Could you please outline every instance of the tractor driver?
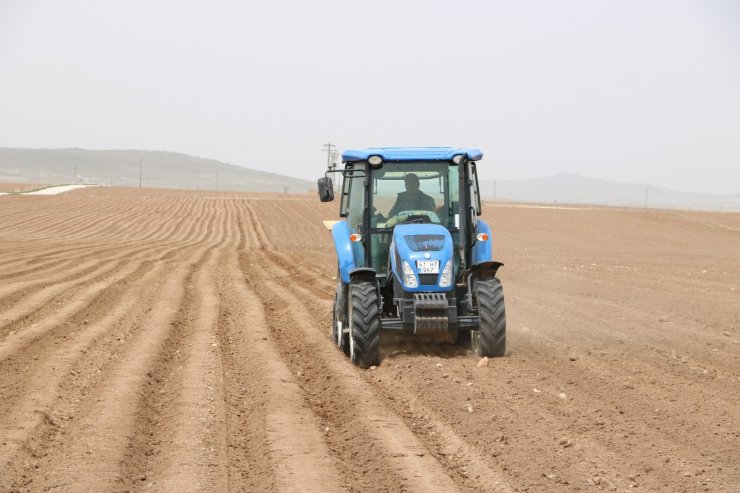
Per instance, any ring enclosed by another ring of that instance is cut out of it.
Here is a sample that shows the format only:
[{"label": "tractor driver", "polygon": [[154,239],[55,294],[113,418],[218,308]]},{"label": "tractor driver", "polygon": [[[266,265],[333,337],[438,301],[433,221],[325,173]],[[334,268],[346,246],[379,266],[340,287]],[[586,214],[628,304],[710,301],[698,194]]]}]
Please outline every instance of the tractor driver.
[{"label": "tractor driver", "polygon": [[420,191],[420,181],[418,176],[413,173],[409,173],[404,178],[406,191],[399,193],[395,203],[390,210],[388,217],[390,218],[403,211],[418,210],[422,210],[435,211],[435,203],[433,198]]}]

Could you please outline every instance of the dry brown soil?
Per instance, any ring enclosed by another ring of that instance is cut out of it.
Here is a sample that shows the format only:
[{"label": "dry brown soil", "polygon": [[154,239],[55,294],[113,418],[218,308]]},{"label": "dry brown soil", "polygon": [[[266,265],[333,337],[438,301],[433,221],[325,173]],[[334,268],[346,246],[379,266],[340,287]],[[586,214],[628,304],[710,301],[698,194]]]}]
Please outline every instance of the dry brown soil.
[{"label": "dry brown soil", "polygon": [[35,184],[11,183],[0,183],[0,192],[11,193],[24,192],[41,188],[47,187],[49,185]]},{"label": "dry brown soil", "polygon": [[329,328],[336,262],[330,237],[320,220],[336,218],[336,204],[320,205],[316,197],[100,188],[46,197],[0,196],[0,491],[610,491],[737,491],[740,483],[740,215],[594,208],[556,208],[488,204],[485,215],[494,230],[495,256],[507,264],[500,272],[506,296],[509,354],[479,368],[477,356],[446,344],[384,338],[382,363],[376,370],[355,369],[330,341]]}]

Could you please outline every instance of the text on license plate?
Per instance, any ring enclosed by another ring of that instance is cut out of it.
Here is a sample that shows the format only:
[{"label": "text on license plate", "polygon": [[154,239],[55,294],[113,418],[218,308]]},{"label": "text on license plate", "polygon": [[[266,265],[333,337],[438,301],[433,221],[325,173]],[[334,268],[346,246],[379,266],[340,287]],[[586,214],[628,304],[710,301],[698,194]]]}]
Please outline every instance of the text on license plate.
[{"label": "text on license plate", "polygon": [[417,261],[417,269],[419,274],[439,274],[439,260],[423,260],[421,261]]}]

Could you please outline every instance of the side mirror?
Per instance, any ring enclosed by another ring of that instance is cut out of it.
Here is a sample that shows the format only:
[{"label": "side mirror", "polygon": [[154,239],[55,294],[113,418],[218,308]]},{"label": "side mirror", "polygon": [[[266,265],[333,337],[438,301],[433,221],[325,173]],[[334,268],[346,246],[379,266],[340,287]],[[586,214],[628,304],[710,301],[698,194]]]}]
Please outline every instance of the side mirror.
[{"label": "side mirror", "polygon": [[332,181],[330,177],[324,177],[319,179],[318,180],[318,191],[319,197],[321,202],[326,202],[333,201],[334,197],[334,193]]}]

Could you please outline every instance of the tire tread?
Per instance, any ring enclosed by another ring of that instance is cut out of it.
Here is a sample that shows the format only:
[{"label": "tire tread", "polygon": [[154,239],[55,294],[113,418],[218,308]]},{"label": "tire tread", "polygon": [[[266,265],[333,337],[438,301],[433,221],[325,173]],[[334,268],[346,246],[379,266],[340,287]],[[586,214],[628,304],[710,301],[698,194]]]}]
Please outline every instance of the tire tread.
[{"label": "tire tread", "polygon": [[480,356],[495,357],[501,357],[505,355],[506,347],[506,322],[503,290],[500,281],[496,278],[476,281],[476,292],[480,322],[478,339],[479,343],[478,349]]},{"label": "tire tread", "polygon": [[374,284],[367,282],[350,283],[349,295],[352,306],[351,335],[354,347],[354,358],[353,363],[363,368],[379,364],[380,358],[380,313],[376,288]]}]

